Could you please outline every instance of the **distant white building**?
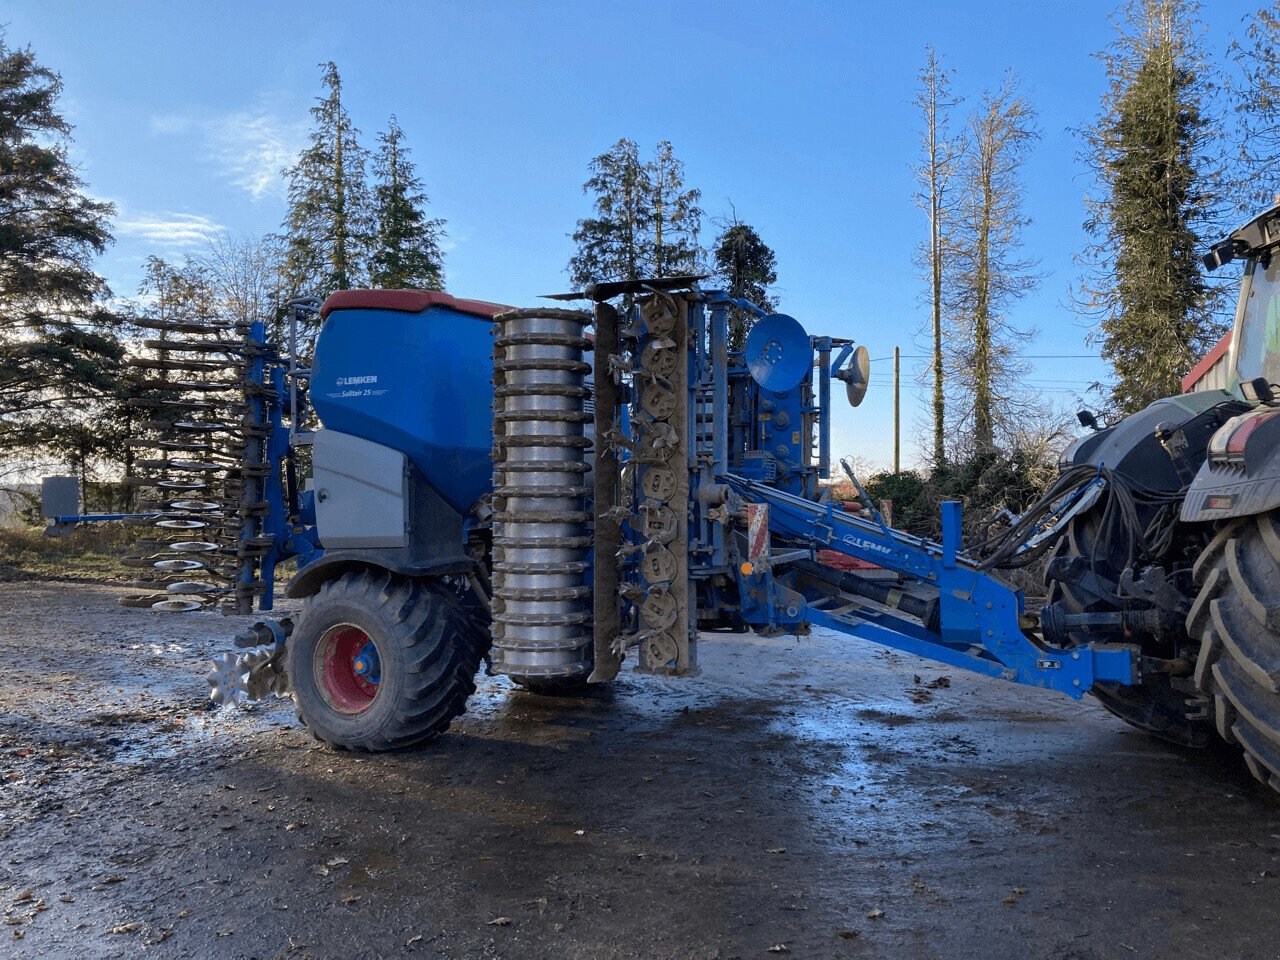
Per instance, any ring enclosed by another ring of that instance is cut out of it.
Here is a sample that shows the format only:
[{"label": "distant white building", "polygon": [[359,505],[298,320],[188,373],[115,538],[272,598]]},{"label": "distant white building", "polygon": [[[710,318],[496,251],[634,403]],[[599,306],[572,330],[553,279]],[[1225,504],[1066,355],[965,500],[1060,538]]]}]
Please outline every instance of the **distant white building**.
[{"label": "distant white building", "polygon": [[1232,335],[1230,331],[1201,359],[1182,381],[1183,393],[1211,390],[1228,389],[1231,380],[1229,358]]}]

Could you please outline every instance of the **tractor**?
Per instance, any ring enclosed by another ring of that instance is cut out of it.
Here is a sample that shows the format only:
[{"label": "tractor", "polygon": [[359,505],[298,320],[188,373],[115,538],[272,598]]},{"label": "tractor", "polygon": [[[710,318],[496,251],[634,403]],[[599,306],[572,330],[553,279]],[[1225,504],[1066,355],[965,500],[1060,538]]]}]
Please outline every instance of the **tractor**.
[{"label": "tractor", "polygon": [[[1182,745],[1205,746],[1216,734],[1239,746],[1256,777],[1280,789],[1280,411],[1274,392],[1280,355],[1280,207],[1240,228],[1208,254],[1212,267],[1240,258],[1246,265],[1232,347],[1232,388],[1168,398],[1107,428],[1096,428],[1062,453],[1060,477],[1038,502],[980,543],[964,544],[961,503],[944,503],[937,543],[891,528],[843,461],[861,502],[855,509],[830,498],[833,389],[855,406],[867,391],[867,350],[841,338],[810,335],[800,323],[683,276],[600,283],[524,310],[435,292],[354,290],[289,304],[290,322],[321,321],[311,364],[267,341],[262,322],[215,329],[200,323],[167,321],[152,369],[189,372],[148,405],[168,411],[138,443],[160,449],[131,482],[153,491],[143,553],[130,559],[147,591],[124,602],[173,610],[216,605],[233,614],[271,608],[277,565],[297,562],[286,592],[303,603],[297,620],[264,620],[241,632],[208,676],[216,702],[285,694],[313,735],[339,749],[384,750],[426,743],[462,713],[482,668],[534,693],[561,694],[616,678],[627,661],[644,674],[696,676],[698,631],[716,628],[802,635],[815,625],[992,677],[1083,698],[1088,693],[1125,722]],[[1033,610],[1007,570],[1039,562],[1046,569],[1047,604]],[[730,349],[734,315],[754,319],[742,349]]]},{"label": "tractor", "polygon": [[1065,646],[1101,639],[1138,643],[1144,655],[1162,664],[1133,685],[1096,684],[1092,692],[1102,706],[1129,724],[1185,746],[1205,746],[1215,735],[1239,747],[1253,775],[1280,790],[1280,401],[1280,207],[1275,207],[1234,231],[1203,258],[1210,271],[1240,259],[1245,266],[1230,340],[1228,387],[1165,398],[1113,425],[1095,430],[1072,444],[1061,456],[1063,473],[1102,471],[1108,477],[1106,494],[1067,523],[1045,572],[1049,602],[1040,615],[1044,641]]}]

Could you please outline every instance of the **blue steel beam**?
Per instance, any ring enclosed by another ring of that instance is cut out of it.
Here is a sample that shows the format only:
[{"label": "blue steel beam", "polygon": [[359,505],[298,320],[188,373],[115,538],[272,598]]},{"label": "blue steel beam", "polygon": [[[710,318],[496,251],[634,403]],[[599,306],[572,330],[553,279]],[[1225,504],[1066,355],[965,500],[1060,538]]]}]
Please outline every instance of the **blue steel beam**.
[{"label": "blue steel beam", "polygon": [[93,522],[112,521],[127,519],[154,518],[162,515],[158,513],[121,513],[117,514],[94,514],[55,516],[47,518],[56,524],[73,524]]},{"label": "blue steel beam", "polygon": [[944,543],[940,545],[880,526],[834,508],[811,502],[765,485],[730,474],[718,478],[748,501],[768,504],[770,533],[818,549],[831,549],[903,574],[939,589],[941,627],[934,640],[910,634],[856,615],[841,619],[811,605],[801,618],[932,659],[1022,684],[1058,690],[1079,699],[1097,682],[1138,683],[1140,654],[1138,646],[1122,644],[1086,644],[1066,651],[1048,647],[1022,630],[1023,596],[996,574],[978,569],[960,550],[960,504],[952,502],[943,506]]}]

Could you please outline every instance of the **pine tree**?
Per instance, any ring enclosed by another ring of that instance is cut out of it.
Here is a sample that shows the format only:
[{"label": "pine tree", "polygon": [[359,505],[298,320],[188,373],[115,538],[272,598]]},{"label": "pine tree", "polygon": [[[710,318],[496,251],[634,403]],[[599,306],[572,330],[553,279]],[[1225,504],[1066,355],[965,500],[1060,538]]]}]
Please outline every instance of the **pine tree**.
[{"label": "pine tree", "polygon": [[674,155],[669,141],[658,143],[653,160],[642,162],[636,142],[624,138],[590,162],[591,176],[583,187],[584,193],[594,195],[594,217],[580,220],[572,236],[577,248],[567,268],[573,282],[581,287],[594,282],[685,275],[699,272],[703,257],[698,241],[701,226],[700,191],[685,188],[683,165]]},{"label": "pine tree", "polygon": [[915,101],[924,122],[922,138],[923,154],[914,170],[920,189],[915,200],[926,213],[929,225],[929,240],[921,245],[919,256],[929,288],[931,355],[929,372],[932,381],[933,463],[943,464],[946,454],[946,407],[943,332],[945,285],[949,279],[949,243],[957,196],[952,188],[964,150],[963,138],[950,134],[950,111],[962,101],[950,95],[950,73],[941,64],[934,46],[927,46],[927,63],[919,74],[920,90]]},{"label": "pine tree", "polygon": [[1234,206],[1239,214],[1251,216],[1279,202],[1280,184],[1280,11],[1274,6],[1259,8],[1249,19],[1244,42],[1233,41],[1229,54],[1239,70],[1230,83],[1233,107],[1239,121],[1239,174],[1233,190]]},{"label": "pine tree", "polygon": [[373,224],[372,207],[366,180],[367,153],[358,142],[359,131],[355,128],[342,101],[342,82],[336,66],[332,61],[322,64],[322,82],[327,92],[311,110],[314,123],[309,146],[286,173],[289,180],[289,208],[284,224],[286,245],[285,268],[290,287],[298,295],[326,295],[334,291],[363,286],[369,279],[368,262],[372,244]]},{"label": "pine tree", "polygon": [[704,257],[698,242],[702,212],[698,205],[701,195],[700,190],[684,188],[684,164],[674,156],[672,144],[664,139],[656,146],[654,158],[648,165],[648,179],[651,195],[653,233],[649,247],[648,268],[651,276],[661,277],[699,274]]},{"label": "pine tree", "polygon": [[[769,292],[769,286],[777,282],[775,253],[760,237],[755,228],[734,218],[717,238],[714,245],[714,263],[717,276],[730,296],[746,300],[767,311],[775,310],[778,302]],[[730,312],[730,326],[729,347],[733,350],[741,350],[754,319],[751,315],[735,307]]]},{"label": "pine tree", "polygon": [[10,456],[48,455],[75,464],[82,475],[93,451],[87,450],[82,422],[116,388],[124,351],[115,330],[119,320],[103,305],[110,292],[91,264],[111,240],[107,220],[115,211],[110,204],[89,199],[67,156],[71,128],[59,113],[60,77],[39,63],[30,48],[10,49],[0,37],[0,426],[0,449]]},{"label": "pine tree", "polygon": [[1099,191],[1087,199],[1089,246],[1080,259],[1091,268],[1091,275],[1082,285],[1081,308],[1101,319],[1095,338],[1117,376],[1109,396],[1117,414],[1134,413],[1161,397],[1179,393],[1181,378],[1223,330],[1214,314],[1222,294],[1207,283],[1198,258],[1206,239],[1217,237],[1214,174],[1209,159],[1213,135],[1212,118],[1204,112],[1210,90],[1204,57],[1196,41],[1195,6],[1187,0],[1132,0],[1124,9],[1117,40],[1100,55],[1110,82],[1098,121],[1084,132]]},{"label": "pine tree", "polygon": [[387,131],[379,136],[379,149],[374,161],[376,238],[371,265],[371,282],[374,287],[443,290],[443,258],[440,246],[444,223],[443,219],[427,219],[424,209],[428,199],[417,176],[407,148],[402,144],[403,132],[392,115]]},{"label": "pine tree", "polygon": [[952,356],[948,358],[949,376],[967,405],[966,428],[958,431],[979,455],[994,450],[998,433],[1011,424],[1021,399],[1018,384],[1025,367],[1017,358],[1018,346],[1033,334],[1014,325],[1009,311],[1019,298],[1038,285],[1033,262],[1020,257],[1021,233],[1030,220],[1022,214],[1023,195],[1020,174],[1032,144],[1037,138],[1034,109],[1018,92],[1016,80],[1010,75],[999,90],[986,93],[969,122],[969,146],[961,172],[961,196],[951,248],[956,282],[946,305],[951,318]]},{"label": "pine tree", "polygon": [[652,214],[649,202],[650,186],[646,165],[640,160],[636,142],[625,138],[619,140],[611,149],[593,159],[589,167],[592,176],[583,185],[583,193],[594,194],[595,217],[580,220],[572,236],[577,248],[568,268],[573,283],[581,287],[603,280],[636,280],[643,275],[642,246],[651,226]]}]

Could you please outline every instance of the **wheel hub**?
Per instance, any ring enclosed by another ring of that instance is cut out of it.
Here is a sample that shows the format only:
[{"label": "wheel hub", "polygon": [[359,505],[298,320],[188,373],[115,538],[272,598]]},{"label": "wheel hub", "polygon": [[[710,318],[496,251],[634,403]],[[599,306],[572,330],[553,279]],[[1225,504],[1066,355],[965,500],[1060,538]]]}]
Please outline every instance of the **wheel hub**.
[{"label": "wheel hub", "polygon": [[328,630],[317,646],[314,667],[317,684],[326,702],[335,710],[346,715],[357,715],[369,709],[376,699],[380,688],[380,660],[376,644],[362,629],[350,624],[342,624]]}]

